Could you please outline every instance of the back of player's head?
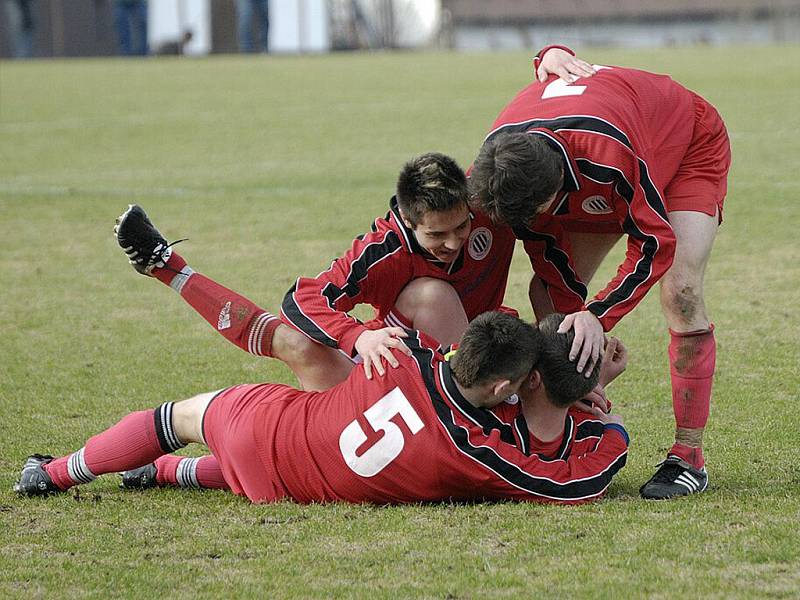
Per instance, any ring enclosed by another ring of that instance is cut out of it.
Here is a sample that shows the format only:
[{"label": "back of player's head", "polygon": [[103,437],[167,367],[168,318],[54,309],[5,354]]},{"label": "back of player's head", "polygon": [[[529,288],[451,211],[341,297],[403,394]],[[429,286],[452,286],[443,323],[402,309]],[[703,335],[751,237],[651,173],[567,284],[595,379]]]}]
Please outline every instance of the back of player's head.
[{"label": "back of player's head", "polygon": [[543,137],[526,133],[499,134],[483,144],[474,163],[470,178],[471,204],[497,222],[503,222],[513,226],[525,225],[560,188],[563,174],[563,161],[557,152],[550,148]]},{"label": "back of player's head", "polygon": [[539,334],[536,328],[509,314],[498,312],[484,312],[470,323],[461,340],[458,350],[450,361],[454,377],[463,386],[472,387],[504,379],[514,381],[531,372],[532,368],[539,357]]},{"label": "back of player's head", "polygon": [[440,153],[427,153],[413,159],[405,165],[399,176],[397,184],[397,195],[398,205],[407,219],[416,226],[428,211],[447,211],[467,203],[468,196],[466,177],[463,171],[453,159]]},{"label": "back of player's head", "polygon": [[570,329],[567,333],[558,333],[557,331],[565,315],[558,313],[554,313],[541,320],[537,325],[541,336],[539,360],[536,366],[541,376],[548,397],[553,404],[562,407],[568,407],[588,394],[598,384],[601,361],[599,359],[588,378],[576,369],[577,361],[570,361],[569,354],[574,338],[574,329]]}]

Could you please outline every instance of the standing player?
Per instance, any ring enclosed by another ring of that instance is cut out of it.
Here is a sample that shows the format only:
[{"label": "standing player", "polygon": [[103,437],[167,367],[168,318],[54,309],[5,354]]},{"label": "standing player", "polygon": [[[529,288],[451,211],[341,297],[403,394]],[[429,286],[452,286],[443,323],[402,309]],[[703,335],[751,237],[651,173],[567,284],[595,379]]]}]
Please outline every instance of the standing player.
[{"label": "standing player", "polygon": [[[707,317],[703,296],[704,272],[722,215],[730,157],[728,136],[719,114],[707,101],[664,76],[621,67],[597,67],[597,75],[571,84],[554,79],[529,85],[501,112],[476,159],[471,177],[476,206],[498,220],[513,225],[516,235],[524,241],[535,272],[529,291],[537,317],[556,310],[570,313],[561,328],[575,328],[574,357],[579,357],[578,369],[590,368],[602,349],[604,334],[626,315],[657,281],[661,280],[661,302],[670,332],[669,356],[676,430],[675,442],[658,471],[640,490],[645,498],[663,498],[705,491],[708,481],[702,447],[703,432],[708,418],[716,349],[713,326]],[[623,233],[627,235],[627,254],[615,277],[593,299],[587,299],[587,285],[606,254]]]},{"label": "standing player", "polygon": [[[28,496],[55,493],[105,474],[139,467],[190,442],[206,443],[218,461],[228,489],[257,503],[293,499],[301,503],[341,501],[385,504],[454,499],[505,499],[575,503],[594,499],[602,495],[616,472],[626,463],[628,437],[619,419],[594,408],[594,416],[572,417],[567,409],[597,383],[598,368],[586,379],[566,360],[571,341],[557,332],[560,316],[540,331],[507,314],[496,312],[483,314],[470,324],[456,353],[449,361],[433,347],[438,345],[424,335],[410,330],[406,340],[412,356],[399,355],[399,366],[381,377],[368,380],[363,370],[355,368],[344,382],[325,392],[304,392],[278,384],[241,385],[131,414],[106,431],[89,439],[82,449],[57,459],[36,454],[26,461],[15,490]],[[571,437],[545,459],[532,451],[527,419],[539,426],[555,422],[558,432],[567,424]],[[523,413],[507,423],[485,409],[518,392],[523,395]]]}]

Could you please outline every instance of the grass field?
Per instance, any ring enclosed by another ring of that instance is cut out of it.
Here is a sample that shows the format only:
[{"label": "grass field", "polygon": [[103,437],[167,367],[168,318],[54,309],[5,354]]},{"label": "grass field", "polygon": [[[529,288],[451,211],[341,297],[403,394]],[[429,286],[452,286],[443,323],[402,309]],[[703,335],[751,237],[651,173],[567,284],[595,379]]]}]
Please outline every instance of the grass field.
[{"label": "grass field", "polygon": [[[0,62],[0,597],[406,597],[449,598],[522,597],[788,598],[800,595],[800,426],[795,409],[800,395],[800,270],[798,157],[800,153],[800,47],[583,52],[589,60],[666,72],[715,103],[728,123],[735,155],[725,216],[708,273],[707,299],[718,331],[718,369],[707,442],[711,489],[702,496],[664,503],[644,502],[637,491],[669,446],[673,427],[666,360],[667,335],[654,293],[616,329],[631,351],[630,369],[610,392],[632,435],[629,461],[602,503],[574,508],[508,504],[387,507],[274,505],[257,507],[226,493],[161,490],[123,494],[111,475],[68,495],[43,499],[19,499],[10,491],[20,466],[30,452],[66,453],[128,412],[240,382],[294,381],[282,365],[249,356],[219,338],[172,291],[131,271],[110,234],[114,219],[130,201],[142,203],[168,238],[190,237],[180,248],[193,266],[272,309],[298,274],[315,274],[386,208],[400,165],[414,154],[440,149],[468,165],[496,113],[531,76],[526,54],[390,54],[268,58],[216,57],[203,60]],[[526,316],[528,264],[517,256],[506,299]],[[606,282],[622,253],[618,247],[597,278]]]}]

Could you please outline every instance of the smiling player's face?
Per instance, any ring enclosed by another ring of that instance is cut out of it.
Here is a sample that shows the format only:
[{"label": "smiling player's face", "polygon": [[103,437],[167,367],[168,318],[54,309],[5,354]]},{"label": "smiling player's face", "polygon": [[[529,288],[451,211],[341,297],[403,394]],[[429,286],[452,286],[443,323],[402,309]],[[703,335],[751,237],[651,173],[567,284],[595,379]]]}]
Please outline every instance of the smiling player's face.
[{"label": "smiling player's face", "polygon": [[466,204],[462,205],[446,211],[428,211],[414,227],[406,219],[406,225],[412,229],[419,244],[438,260],[448,263],[452,262],[458,255],[461,248],[469,236],[471,229],[471,220],[469,210]]}]

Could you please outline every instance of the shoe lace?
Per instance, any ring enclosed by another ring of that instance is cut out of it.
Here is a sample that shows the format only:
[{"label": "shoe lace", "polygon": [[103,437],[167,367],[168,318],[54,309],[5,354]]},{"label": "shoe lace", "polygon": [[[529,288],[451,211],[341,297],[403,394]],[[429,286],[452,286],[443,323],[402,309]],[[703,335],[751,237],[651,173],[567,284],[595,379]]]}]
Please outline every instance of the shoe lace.
[{"label": "shoe lace", "polygon": [[[151,264],[160,261],[166,251],[170,248],[181,242],[188,241],[189,238],[184,238],[172,242],[166,245],[162,248],[153,254],[150,260]],[[180,271],[175,269],[171,267],[165,263],[163,269],[176,273],[180,273]]]},{"label": "shoe lace", "polygon": [[659,463],[659,468],[653,477],[653,483],[672,483],[680,474],[684,470],[683,467],[676,462],[668,459]]}]

